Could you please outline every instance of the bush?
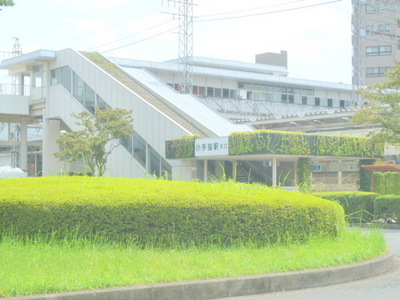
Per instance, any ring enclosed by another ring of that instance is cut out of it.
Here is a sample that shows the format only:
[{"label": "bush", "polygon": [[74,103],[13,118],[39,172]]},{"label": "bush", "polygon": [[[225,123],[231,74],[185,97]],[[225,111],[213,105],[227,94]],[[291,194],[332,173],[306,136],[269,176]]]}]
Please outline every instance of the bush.
[{"label": "bush", "polygon": [[380,195],[376,193],[368,192],[350,191],[348,192],[324,192],[314,193],[315,196],[335,201],[341,204],[344,208],[345,213],[347,216],[350,222],[367,222],[372,220],[374,215],[374,200]]},{"label": "bush", "polygon": [[379,219],[383,219],[386,221],[390,219],[394,222],[398,222],[397,221],[400,217],[400,195],[382,195],[384,196],[377,197],[375,200],[374,217],[377,221]]},{"label": "bush", "polygon": [[400,195],[400,172],[376,172],[378,173],[374,173],[374,183],[375,191],[380,194],[382,195],[395,194]]},{"label": "bush", "polygon": [[113,239],[134,239],[140,244],[172,246],[176,244],[225,244],[247,242],[258,244],[265,244],[275,242],[288,238],[294,241],[302,241],[314,236],[336,236],[344,226],[344,217],[343,208],[338,204],[309,195],[255,185],[238,184],[229,182],[213,184],[142,179],[75,177],[44,177],[14,180],[4,179],[0,188],[0,233],[12,230],[14,233],[28,236],[38,234],[51,234],[62,237],[77,230],[81,236],[104,235]]}]

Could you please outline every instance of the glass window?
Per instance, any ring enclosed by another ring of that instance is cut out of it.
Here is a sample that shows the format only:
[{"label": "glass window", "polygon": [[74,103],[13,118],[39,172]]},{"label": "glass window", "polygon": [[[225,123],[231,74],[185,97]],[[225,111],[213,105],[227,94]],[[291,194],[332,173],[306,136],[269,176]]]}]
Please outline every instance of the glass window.
[{"label": "glass window", "polygon": [[217,97],[222,97],[222,89],[220,88],[214,88],[214,96]]},{"label": "glass window", "polygon": [[320,106],[320,99],[321,98],[317,97],[315,99],[315,106]]},{"label": "glass window", "polygon": [[32,86],[35,87],[41,87],[42,85],[42,70],[40,66],[35,66],[33,67],[32,80]]},{"label": "glass window", "polygon": [[229,89],[225,89],[224,87],[223,92],[223,97],[225,98],[229,98],[230,97],[229,93]]},{"label": "glass window", "polygon": [[386,73],[390,71],[392,69],[389,67],[371,67],[366,69],[366,77],[384,77]]},{"label": "glass window", "polygon": [[294,102],[294,95],[288,95],[289,103],[293,104]]},{"label": "glass window", "polygon": [[328,97],[327,102],[327,106],[329,107],[333,107],[333,99],[329,99]]},{"label": "glass window", "polygon": [[109,107],[109,106],[100,96],[96,95],[96,106],[100,109],[105,109]]},{"label": "glass window", "polygon": [[374,56],[391,55],[392,53],[392,46],[390,45],[386,45],[388,46],[375,46],[367,47],[366,50],[366,55],[369,56]]},{"label": "glass window", "polygon": [[51,85],[56,85],[60,83],[61,83],[61,69],[59,68],[57,69],[51,70]]},{"label": "glass window", "polygon": [[71,85],[72,87],[71,80],[71,76],[72,70],[68,67],[65,67],[61,68],[61,82],[64,87],[70,92],[71,92]]},{"label": "glass window", "polygon": [[302,96],[302,103],[303,105],[307,105],[308,101],[307,100],[307,96]]},{"label": "glass window", "polygon": [[199,96],[205,96],[206,94],[206,88],[204,86],[200,86],[199,89]]},{"label": "glass window", "polygon": [[94,113],[95,112],[96,96],[95,92],[89,86],[85,84],[85,95],[84,99],[85,107],[92,113]]},{"label": "glass window", "polygon": [[281,102],[286,103],[288,102],[288,95],[286,94],[281,94]]},{"label": "glass window", "polygon": [[73,74],[73,95],[77,100],[83,104],[84,104],[84,85],[85,85],[83,81],[79,76],[74,73]]},{"label": "glass window", "polygon": [[214,97],[214,88],[212,87],[207,87],[207,96],[212,97]]},{"label": "glass window", "polygon": [[239,98],[238,97],[238,91],[236,90],[230,90],[230,98],[235,99]]},{"label": "glass window", "polygon": [[340,108],[345,108],[345,100],[340,100]]}]

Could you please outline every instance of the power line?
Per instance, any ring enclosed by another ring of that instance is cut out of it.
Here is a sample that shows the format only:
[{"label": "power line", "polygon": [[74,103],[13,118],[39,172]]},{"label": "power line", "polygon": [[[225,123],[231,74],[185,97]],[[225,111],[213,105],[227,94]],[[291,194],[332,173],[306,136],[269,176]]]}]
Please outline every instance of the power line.
[{"label": "power line", "polygon": [[157,34],[140,40],[121,46],[111,49],[104,51],[101,52],[104,53],[105,53],[120,49],[126,47],[131,46],[131,45],[139,43],[150,39],[161,35],[172,31],[178,29],[178,27],[174,27],[174,28],[167,30]]},{"label": "power line", "polygon": [[194,22],[201,22],[218,21],[231,19],[244,18],[253,17],[263,15],[279,13],[296,10],[304,9],[312,7],[320,6],[334,3],[344,1],[342,0],[335,0],[333,1],[332,1],[320,3],[304,6],[292,8],[285,9],[281,10],[271,11],[260,13],[243,15],[239,16],[235,16],[222,18],[209,19],[205,20],[197,20]]},{"label": "power line", "polygon": [[293,1],[282,3],[272,5],[264,6],[256,8],[248,9],[244,10],[230,11],[231,12],[218,13],[206,15],[197,16],[196,18],[210,17],[213,16],[225,15],[229,14],[240,13],[251,11],[258,10],[266,8],[274,7],[279,6],[283,6],[283,5],[307,1],[305,0],[297,0]]},{"label": "power line", "polygon": [[131,37],[150,30],[164,25],[172,21],[172,19],[167,21],[156,25],[143,30],[118,39],[112,41],[99,45],[90,48],[87,50],[92,50],[96,49],[100,47],[106,46],[114,43]]}]

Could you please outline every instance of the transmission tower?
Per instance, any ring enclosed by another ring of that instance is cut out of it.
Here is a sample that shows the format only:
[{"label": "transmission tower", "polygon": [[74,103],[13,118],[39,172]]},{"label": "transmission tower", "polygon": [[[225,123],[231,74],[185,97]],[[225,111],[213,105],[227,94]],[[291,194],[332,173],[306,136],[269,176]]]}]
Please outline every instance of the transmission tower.
[{"label": "transmission tower", "polygon": [[[13,48],[11,54],[12,57],[16,57],[22,55],[22,49],[19,40],[19,38],[15,37],[14,38],[14,43]],[[18,87],[17,76],[13,76],[11,77],[12,83],[12,93],[13,95],[17,95],[18,93]]]},{"label": "transmission tower", "polygon": [[178,19],[179,23],[179,43],[178,47],[179,59],[179,91],[182,93],[192,93],[193,79],[193,0],[168,0],[169,3],[173,3],[175,8],[177,8],[177,12],[176,15]]},{"label": "transmission tower", "polygon": [[[397,20],[399,19],[400,7],[400,0],[352,0],[353,11],[352,22],[353,65],[353,75],[352,79],[353,89],[355,93],[355,100],[353,105],[357,107],[362,106],[364,101],[361,95],[356,91],[365,86],[366,68],[365,63],[366,55],[366,40],[373,40],[382,43],[393,45],[393,52],[396,52],[398,48],[398,36],[399,36]],[[382,31],[378,26],[382,25],[390,24],[390,33],[386,28]],[[382,19],[383,16],[390,16],[386,19]]]}]

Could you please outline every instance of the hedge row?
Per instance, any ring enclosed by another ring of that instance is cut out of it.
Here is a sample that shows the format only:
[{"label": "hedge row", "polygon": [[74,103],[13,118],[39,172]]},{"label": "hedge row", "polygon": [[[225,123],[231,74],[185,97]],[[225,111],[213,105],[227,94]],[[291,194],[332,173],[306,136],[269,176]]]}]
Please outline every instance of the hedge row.
[{"label": "hedge row", "polygon": [[263,186],[228,183],[215,184],[139,179],[76,177],[44,177],[46,178],[4,179],[0,188],[0,233],[11,231],[21,235],[52,234],[60,237],[78,229],[81,236],[101,234],[113,239],[134,239],[141,244],[172,246],[176,244],[228,244],[234,242],[249,242],[260,244],[272,243],[288,238],[294,241],[301,241],[317,235],[336,236],[344,226],[344,215],[343,208],[334,202],[295,192],[274,189]]},{"label": "hedge row", "polygon": [[400,195],[400,172],[377,172],[373,174],[374,178],[374,191],[382,195],[393,194]]},{"label": "hedge row", "polygon": [[383,219],[396,218],[400,221],[400,195],[382,195],[384,196],[377,197],[375,201],[374,212],[374,218],[377,220],[383,218]]},{"label": "hedge row", "polygon": [[350,191],[348,192],[324,192],[314,193],[315,196],[335,201],[339,203],[343,206],[345,213],[348,217],[350,222],[366,222],[370,221],[374,219],[374,202],[376,198],[380,196],[379,194],[370,192],[364,192]]},{"label": "hedge row", "polygon": [[267,130],[259,130],[251,132],[236,132],[231,134],[229,138],[229,152],[234,155],[263,153],[274,154],[309,155],[328,156],[353,157],[380,157],[383,153],[383,145],[371,143],[369,138],[364,137],[344,136],[335,136],[309,135],[299,132],[279,132]]}]

